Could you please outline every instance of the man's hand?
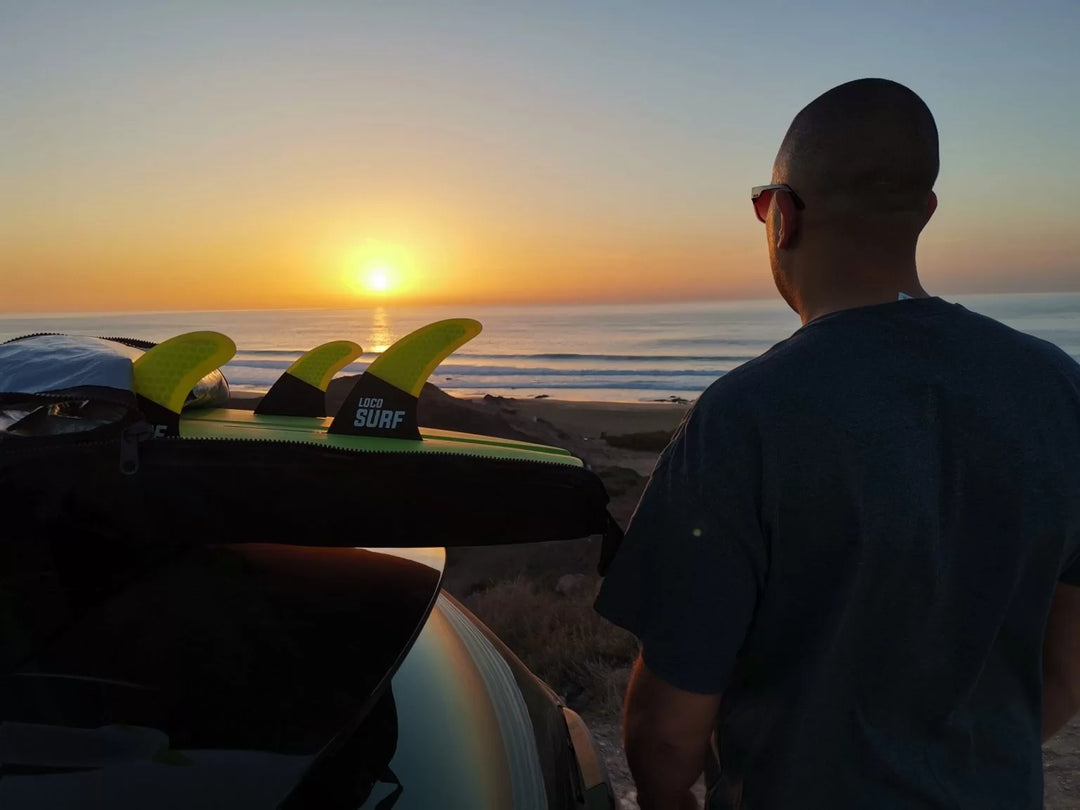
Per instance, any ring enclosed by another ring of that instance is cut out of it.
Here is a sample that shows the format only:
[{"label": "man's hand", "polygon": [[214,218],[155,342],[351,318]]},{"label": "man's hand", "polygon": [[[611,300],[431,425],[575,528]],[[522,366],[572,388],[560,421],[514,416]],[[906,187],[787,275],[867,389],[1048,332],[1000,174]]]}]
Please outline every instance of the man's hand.
[{"label": "man's hand", "polygon": [[1080,587],[1059,584],[1055,592],[1043,642],[1043,740],[1047,740],[1063,727],[1080,709]]},{"label": "man's hand", "polygon": [[697,810],[698,803],[689,790],[702,772],[721,698],[720,694],[700,695],[677,688],[650,671],[639,656],[634,667],[624,704],[624,743],[630,768],[638,790],[638,801],[643,810]]}]

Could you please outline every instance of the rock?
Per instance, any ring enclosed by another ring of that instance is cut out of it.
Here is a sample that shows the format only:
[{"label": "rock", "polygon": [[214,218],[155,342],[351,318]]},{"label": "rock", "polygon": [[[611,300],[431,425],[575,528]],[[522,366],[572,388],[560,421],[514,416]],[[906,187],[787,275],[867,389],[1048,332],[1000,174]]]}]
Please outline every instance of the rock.
[{"label": "rock", "polygon": [[626,467],[618,466],[597,466],[594,470],[601,479],[610,495],[614,497],[632,491],[636,493],[641,490],[648,479],[634,470]]},{"label": "rock", "polygon": [[[420,426],[485,435],[524,441],[536,441],[532,436],[512,426],[503,414],[493,410],[488,404],[452,397],[431,383],[425,383],[420,395],[417,408],[417,416]],[[356,381],[356,376],[333,379],[327,390],[327,406],[329,414],[335,414]]]}]

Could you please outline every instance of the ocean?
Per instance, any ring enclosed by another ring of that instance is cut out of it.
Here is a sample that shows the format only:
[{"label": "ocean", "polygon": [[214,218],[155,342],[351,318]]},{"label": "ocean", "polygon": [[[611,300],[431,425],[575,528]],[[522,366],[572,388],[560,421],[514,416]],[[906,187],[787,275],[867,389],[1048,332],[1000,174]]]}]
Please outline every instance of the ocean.
[{"label": "ocean", "polygon": [[[425,308],[385,306],[334,310],[231,311],[32,315],[0,315],[0,341],[35,332],[136,337],[157,342],[184,331],[211,329],[226,333],[238,344],[237,356],[223,369],[233,390],[264,391],[301,352],[329,340],[347,338],[362,344],[365,354],[341,373],[358,374],[389,344],[421,325],[445,317],[474,317],[484,325],[483,332],[440,365],[430,381],[455,396],[494,395],[625,402],[692,400],[719,376],[765,351],[800,327],[798,319],[779,299],[771,301],[707,302],[675,304]],[[950,296],[946,298],[1052,342],[1080,361],[1080,293]]]}]

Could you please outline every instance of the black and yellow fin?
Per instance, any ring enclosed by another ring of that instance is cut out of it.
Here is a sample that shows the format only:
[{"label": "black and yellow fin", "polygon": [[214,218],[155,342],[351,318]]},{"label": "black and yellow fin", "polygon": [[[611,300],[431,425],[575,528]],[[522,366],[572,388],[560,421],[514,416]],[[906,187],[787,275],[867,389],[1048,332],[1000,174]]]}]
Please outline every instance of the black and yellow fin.
[{"label": "black and yellow fin", "polygon": [[309,350],[289,366],[260,401],[254,410],[255,414],[290,416],[321,417],[326,415],[325,392],[334,375],[362,354],[362,347],[353,341],[339,340],[326,343]]},{"label": "black and yellow fin", "polygon": [[151,348],[133,361],[134,387],[141,410],[154,429],[154,437],[179,436],[180,413],[188,394],[201,378],[229,361],[237,351],[234,342],[224,334],[210,331],[198,331],[175,336]]},{"label": "black and yellow fin", "polygon": [[473,319],[458,318],[438,321],[417,329],[397,341],[372,362],[347,396],[329,428],[329,433],[421,440],[416,415],[418,398],[427,379],[439,364],[454,351],[480,333],[482,325]]}]

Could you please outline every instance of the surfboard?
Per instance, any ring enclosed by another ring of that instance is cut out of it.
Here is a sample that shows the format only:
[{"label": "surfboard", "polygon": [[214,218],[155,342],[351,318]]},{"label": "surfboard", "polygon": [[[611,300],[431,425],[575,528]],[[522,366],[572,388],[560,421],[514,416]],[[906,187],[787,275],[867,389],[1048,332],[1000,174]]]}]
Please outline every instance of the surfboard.
[{"label": "surfboard", "polygon": [[[130,361],[133,381],[126,405],[113,403],[98,420],[82,420],[80,412],[59,411],[60,431],[1,431],[0,479],[8,483],[2,502],[17,512],[26,537],[53,530],[53,525],[85,527],[80,531],[156,559],[186,547],[251,542],[312,546],[375,546],[412,547],[517,543],[577,538],[611,532],[607,493],[597,475],[565,449],[501,438],[416,427],[416,403],[425,381],[442,359],[480,331],[476,321],[455,319],[428,325],[404,337],[396,350],[384,352],[359,378],[335,417],[271,415],[217,408],[183,408],[193,385],[233,357],[236,344],[219,332],[195,332],[173,337]],[[46,365],[51,348],[26,345],[20,349]],[[333,361],[309,377],[321,384]],[[59,398],[51,395],[42,402],[51,413]],[[83,391],[76,404],[96,395]]]},{"label": "surfboard", "polygon": [[351,436],[330,433],[332,418],[276,417],[270,420],[253,412],[244,410],[213,409],[214,410],[184,412],[179,435],[184,438],[220,439],[225,438],[276,441],[294,441],[344,449],[385,452],[448,453],[471,455],[481,454],[509,458],[523,458],[581,466],[582,462],[564,448],[517,440],[422,427],[419,439],[400,439],[392,437]]},{"label": "surfboard", "polygon": [[[423,326],[398,340],[375,359],[357,381],[334,418],[324,418],[308,414],[283,413],[273,404],[268,410],[258,406],[254,412],[236,409],[190,409],[181,413],[177,436],[199,439],[238,439],[303,442],[353,451],[429,453],[445,453],[543,461],[579,466],[583,463],[565,449],[542,444],[417,426],[416,411],[419,395],[430,374],[451,353],[481,332],[480,323],[470,319],[446,319]],[[286,378],[298,380],[321,397],[334,373],[355,357],[347,347],[325,344],[304,355],[286,371],[267,395],[268,399],[279,385],[284,392],[301,390]],[[309,408],[314,399],[304,393]]]}]

